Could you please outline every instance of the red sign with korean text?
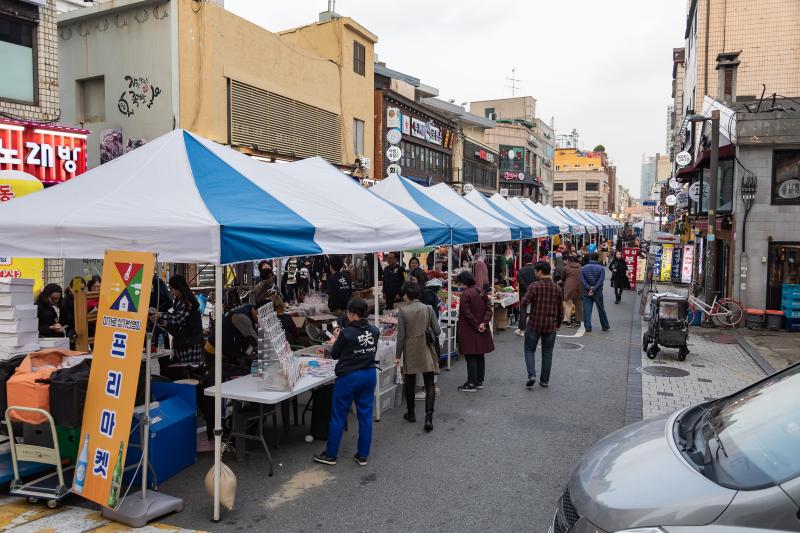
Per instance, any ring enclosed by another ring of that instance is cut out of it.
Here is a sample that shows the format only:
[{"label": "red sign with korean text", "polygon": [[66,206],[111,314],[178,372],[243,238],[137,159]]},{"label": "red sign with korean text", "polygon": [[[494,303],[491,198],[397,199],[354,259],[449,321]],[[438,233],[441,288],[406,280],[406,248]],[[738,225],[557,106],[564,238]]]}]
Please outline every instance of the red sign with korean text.
[{"label": "red sign with korean text", "polygon": [[26,122],[0,120],[0,171],[13,170],[24,172],[36,178],[44,184],[52,184],[64,182],[86,171],[86,141],[89,130],[53,125],[48,125]]},{"label": "red sign with korean text", "polygon": [[631,289],[636,289],[637,272],[638,262],[638,248],[631,247],[629,248],[624,248],[623,253],[623,257],[627,267],[627,275]]}]

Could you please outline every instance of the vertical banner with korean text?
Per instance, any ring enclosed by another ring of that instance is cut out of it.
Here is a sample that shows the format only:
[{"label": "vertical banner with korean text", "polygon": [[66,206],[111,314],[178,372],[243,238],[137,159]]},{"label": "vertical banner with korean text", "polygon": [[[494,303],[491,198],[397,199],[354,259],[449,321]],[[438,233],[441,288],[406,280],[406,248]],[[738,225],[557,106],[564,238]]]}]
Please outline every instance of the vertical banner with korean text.
[{"label": "vertical banner with korean text", "polygon": [[672,273],[673,245],[671,244],[662,244],[661,263],[661,268],[658,281],[665,282],[670,282]]},{"label": "vertical banner with korean text", "polygon": [[124,465],[146,332],[147,316],[155,259],[152,253],[140,252],[106,251],[105,255],[92,364],[82,426],[79,454],[74,477],[72,491],[103,506],[115,508],[120,502]]},{"label": "vertical banner with korean text", "polygon": [[623,249],[623,257],[627,267],[627,275],[629,282],[630,288],[636,290],[638,262],[639,248],[629,247]]}]

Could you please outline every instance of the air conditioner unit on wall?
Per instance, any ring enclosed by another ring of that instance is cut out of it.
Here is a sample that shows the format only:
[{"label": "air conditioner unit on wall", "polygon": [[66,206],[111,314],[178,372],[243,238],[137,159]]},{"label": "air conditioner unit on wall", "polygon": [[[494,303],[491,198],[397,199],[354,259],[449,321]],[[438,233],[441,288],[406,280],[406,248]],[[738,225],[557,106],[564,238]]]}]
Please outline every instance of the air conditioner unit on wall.
[{"label": "air conditioner unit on wall", "polygon": [[489,119],[492,120],[498,120],[499,116],[499,114],[497,113],[490,113],[489,115]]}]

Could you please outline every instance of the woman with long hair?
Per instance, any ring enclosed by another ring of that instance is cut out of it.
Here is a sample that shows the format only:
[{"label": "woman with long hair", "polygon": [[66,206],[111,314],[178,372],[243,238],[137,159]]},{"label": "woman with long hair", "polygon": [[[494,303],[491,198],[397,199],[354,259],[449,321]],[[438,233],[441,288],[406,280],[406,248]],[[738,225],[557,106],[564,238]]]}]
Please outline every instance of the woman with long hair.
[{"label": "woman with long hair", "polygon": [[630,288],[630,283],[627,274],[628,268],[621,251],[616,251],[613,259],[609,266],[609,270],[611,271],[611,285],[613,286],[615,295],[615,304],[619,304],[622,297],[623,291]]},{"label": "woman with long hair", "polygon": [[168,284],[173,303],[172,309],[164,313],[160,313],[151,307],[151,314],[159,325],[172,335],[173,358],[182,363],[197,365],[203,363],[203,347],[204,343],[202,321],[199,309],[199,303],[190,288],[185,278],[180,275],[174,275],[169,280]]},{"label": "woman with long hair", "polygon": [[62,337],[66,336],[68,329],[65,320],[68,318],[62,300],[62,288],[56,284],[48,284],[43,289],[36,300],[37,306],[39,335],[42,337]]},{"label": "woman with long hair", "polygon": [[457,389],[464,392],[473,392],[484,387],[485,367],[485,354],[494,351],[494,347],[490,324],[492,317],[492,307],[487,294],[483,292],[477,287],[473,275],[467,271],[462,271],[455,280],[460,284],[462,291],[460,299],[458,324],[457,325],[457,341],[459,353],[464,354],[467,364],[468,375],[467,382]]},{"label": "woman with long hair", "polygon": [[424,288],[427,282],[427,276],[422,268],[421,269],[419,258],[413,256],[409,261],[409,271],[407,277],[407,281],[415,281],[420,288],[420,289]]}]

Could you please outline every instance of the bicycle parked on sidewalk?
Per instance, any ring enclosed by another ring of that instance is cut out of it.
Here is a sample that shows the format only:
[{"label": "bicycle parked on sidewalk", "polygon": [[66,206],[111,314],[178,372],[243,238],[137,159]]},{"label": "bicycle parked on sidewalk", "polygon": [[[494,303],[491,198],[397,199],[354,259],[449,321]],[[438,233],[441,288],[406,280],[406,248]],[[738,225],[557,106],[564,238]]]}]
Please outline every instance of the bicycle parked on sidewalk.
[{"label": "bicycle parked on sidewalk", "polygon": [[700,312],[714,321],[718,326],[734,328],[738,326],[744,317],[744,310],[740,302],[730,298],[726,298],[718,299],[718,293],[715,293],[713,302],[710,305],[690,294],[688,297],[689,305],[689,310],[688,321],[691,325],[696,315],[694,314]]}]

